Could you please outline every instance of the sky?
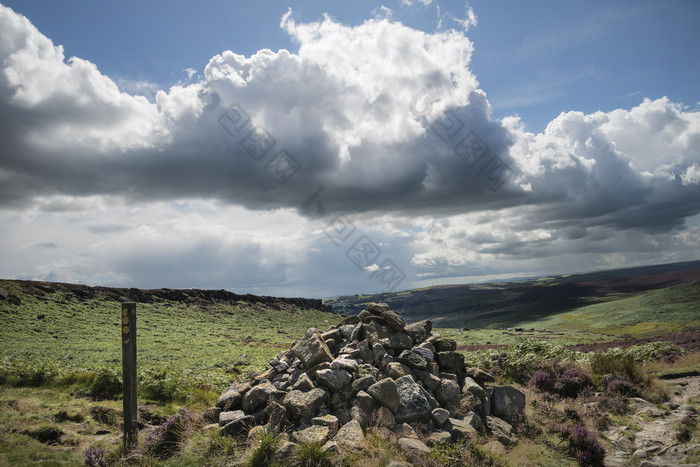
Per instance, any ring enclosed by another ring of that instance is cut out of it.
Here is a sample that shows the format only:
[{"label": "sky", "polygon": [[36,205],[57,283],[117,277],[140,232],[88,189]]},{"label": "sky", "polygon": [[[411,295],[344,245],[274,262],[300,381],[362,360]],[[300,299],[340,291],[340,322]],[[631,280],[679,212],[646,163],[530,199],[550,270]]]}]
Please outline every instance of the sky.
[{"label": "sky", "polygon": [[144,288],[222,288],[241,293],[316,297],[401,290],[432,285],[539,276],[700,259],[700,34],[700,4],[693,1],[438,2],[434,0],[265,2],[182,1],[62,2],[0,0],[0,277]]}]

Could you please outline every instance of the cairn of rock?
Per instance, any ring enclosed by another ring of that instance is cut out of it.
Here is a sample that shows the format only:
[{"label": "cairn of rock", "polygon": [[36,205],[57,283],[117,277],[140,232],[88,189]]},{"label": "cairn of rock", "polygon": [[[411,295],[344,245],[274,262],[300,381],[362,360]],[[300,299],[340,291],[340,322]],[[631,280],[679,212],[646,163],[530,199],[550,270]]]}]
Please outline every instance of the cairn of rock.
[{"label": "cairn of rock", "polygon": [[[253,427],[267,424],[271,429],[288,432],[295,443],[321,442],[326,450],[362,449],[365,443],[361,424],[377,426],[395,432],[403,448],[429,452],[410,424],[421,429],[428,444],[472,437],[479,432],[492,432],[503,445],[510,445],[518,441],[512,434],[512,422],[524,412],[525,394],[511,386],[495,385],[491,375],[469,365],[462,354],[456,351],[456,342],[432,333],[432,322],[426,320],[407,325],[402,317],[383,303],[372,303],[357,316],[350,317],[322,332],[312,328],[288,350],[271,359],[266,370],[249,383],[235,383],[223,392],[214,407],[207,410],[204,417],[220,426],[221,434],[229,436],[245,436]],[[288,441],[281,449],[293,449],[293,443]]]}]

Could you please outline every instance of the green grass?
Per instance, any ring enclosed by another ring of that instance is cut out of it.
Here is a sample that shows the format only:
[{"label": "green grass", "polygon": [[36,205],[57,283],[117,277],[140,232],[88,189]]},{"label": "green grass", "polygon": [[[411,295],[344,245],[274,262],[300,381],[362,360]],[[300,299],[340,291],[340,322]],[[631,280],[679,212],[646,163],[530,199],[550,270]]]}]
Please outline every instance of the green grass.
[{"label": "green grass", "polygon": [[616,336],[628,334],[637,337],[662,334],[700,328],[700,283],[695,282],[623,297],[618,296],[602,298],[600,303],[584,306],[572,311],[561,313],[532,321],[523,321],[520,325],[524,327],[533,327],[564,331],[587,331],[598,332]]},{"label": "green grass", "polygon": [[[162,300],[155,304],[137,304],[137,342],[140,389],[148,390],[146,396],[161,398],[165,396],[183,396],[185,392],[203,399],[209,398],[239,375],[262,370],[269,359],[287,348],[311,326],[324,329],[340,320],[334,314],[311,309],[276,309],[257,303],[212,303],[200,306]],[[114,301],[96,299],[82,300],[55,292],[43,299],[23,292],[16,282],[0,280],[0,286],[20,297],[23,303],[18,306],[0,302],[3,324],[0,328],[0,384],[27,384],[36,386],[49,383],[93,387],[98,383],[118,382],[121,371],[121,303]],[[191,391],[199,385],[202,391],[198,396]],[[172,394],[179,388],[183,394]]]}]

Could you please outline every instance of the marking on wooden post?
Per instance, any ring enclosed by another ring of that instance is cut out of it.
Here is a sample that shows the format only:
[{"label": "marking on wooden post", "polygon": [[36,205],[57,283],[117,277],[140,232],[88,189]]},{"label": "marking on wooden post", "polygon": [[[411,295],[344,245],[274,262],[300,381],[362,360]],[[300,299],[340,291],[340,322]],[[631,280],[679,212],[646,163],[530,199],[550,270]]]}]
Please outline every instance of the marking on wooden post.
[{"label": "marking on wooden post", "polygon": [[138,444],[137,403],[136,356],[136,303],[122,303],[121,325],[123,384],[124,444],[124,450],[127,451],[132,447]]}]

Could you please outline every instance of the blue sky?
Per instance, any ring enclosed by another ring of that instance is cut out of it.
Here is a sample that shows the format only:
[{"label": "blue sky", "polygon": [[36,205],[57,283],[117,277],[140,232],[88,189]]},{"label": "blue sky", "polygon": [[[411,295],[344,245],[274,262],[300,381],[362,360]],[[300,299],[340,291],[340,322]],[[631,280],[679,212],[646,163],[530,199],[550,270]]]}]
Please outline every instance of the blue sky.
[{"label": "blue sky", "polygon": [[290,7],[297,21],[317,21],[326,13],[346,25],[357,25],[375,16],[383,4],[392,10],[391,19],[427,32],[460,26],[454,19],[465,20],[469,6],[473,9],[479,23],[467,33],[475,48],[471,67],[494,108],[494,118],[518,113],[531,131],[543,131],[547,123],[563,111],[578,110],[588,113],[634,106],[646,98],[654,99],[666,96],[675,101],[695,106],[700,99],[696,82],[700,81],[700,29],[696,26],[700,16],[700,4],[694,1],[655,2],[635,1],[549,1],[527,2],[507,1],[433,2],[425,6],[418,0],[411,6],[396,2],[351,2],[329,1],[240,3],[216,1],[95,2],[86,0],[67,2],[15,1],[3,3],[25,15],[49,38],[65,47],[67,56],[77,56],[92,61],[105,74],[118,80],[147,81],[163,89],[187,78],[187,68],[201,72],[211,56],[229,49],[244,55],[251,55],[263,48],[296,50],[297,46],[280,26],[280,19]]},{"label": "blue sky", "polygon": [[[323,296],[509,277],[540,275],[695,259],[700,248],[700,97],[699,4],[695,2],[522,2],[401,0],[393,2],[184,2],[2,1],[0,9],[0,135],[0,276],[139,287],[211,287],[263,294]],[[250,128],[263,129],[269,145],[253,153],[246,135]]]}]

